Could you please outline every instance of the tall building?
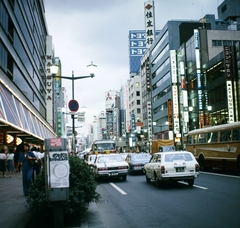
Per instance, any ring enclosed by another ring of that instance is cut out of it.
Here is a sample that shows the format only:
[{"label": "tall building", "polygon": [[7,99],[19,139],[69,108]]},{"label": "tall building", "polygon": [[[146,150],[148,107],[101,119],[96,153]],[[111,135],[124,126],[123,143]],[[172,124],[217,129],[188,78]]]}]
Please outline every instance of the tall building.
[{"label": "tall building", "polygon": [[[215,15],[207,15],[198,21],[168,21],[150,48],[150,61],[152,105],[152,119],[156,124],[153,128],[153,132],[155,139],[174,139],[177,146],[183,144],[185,134],[191,129],[200,128],[210,124],[227,122],[239,120],[238,116],[239,108],[239,92],[238,77],[236,73],[236,56],[234,52],[240,37],[238,29],[240,11],[239,2],[232,0],[225,0],[218,8],[218,12],[221,12],[219,19],[215,19]],[[145,69],[146,61],[142,61],[142,65],[141,69]],[[228,81],[226,72],[232,71]]]},{"label": "tall building", "polygon": [[0,132],[1,136],[0,144],[17,145],[20,139],[25,142],[37,144],[43,144],[45,138],[51,138],[56,136],[51,124],[47,120],[47,99],[52,99],[52,93],[47,95],[47,67],[48,57],[46,52],[47,48],[47,44],[46,40],[48,36],[48,32],[45,17],[44,0],[34,1],[19,1],[21,0],[10,1],[4,0],[0,2],[0,55],[0,122],[1,128]]}]

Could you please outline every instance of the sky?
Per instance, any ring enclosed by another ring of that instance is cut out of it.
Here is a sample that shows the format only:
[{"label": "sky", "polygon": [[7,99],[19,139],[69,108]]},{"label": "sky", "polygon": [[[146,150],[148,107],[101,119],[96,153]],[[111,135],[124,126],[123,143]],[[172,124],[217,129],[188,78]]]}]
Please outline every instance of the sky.
[{"label": "sky", "polygon": [[[86,136],[88,133],[89,125],[100,112],[105,110],[105,92],[111,90],[120,90],[122,85],[126,84],[129,77],[129,54],[128,35],[130,30],[145,30],[144,3],[148,0],[45,0],[45,14],[48,30],[48,34],[52,36],[55,52],[55,56],[60,58],[62,66],[62,76],[67,76],[71,77],[74,70],[74,77],[89,75],[87,66],[92,62],[97,66],[95,77],[86,79],[74,80],[74,99],[78,101],[81,112],[81,107],[86,107],[86,123],[75,122],[75,126],[83,126],[77,131]],[[161,30],[168,20],[198,20],[208,14],[214,14],[216,19],[218,18],[217,12],[217,8],[224,0],[155,0],[155,30]],[[62,86],[66,88],[69,101],[72,99],[72,81],[63,79]]]}]

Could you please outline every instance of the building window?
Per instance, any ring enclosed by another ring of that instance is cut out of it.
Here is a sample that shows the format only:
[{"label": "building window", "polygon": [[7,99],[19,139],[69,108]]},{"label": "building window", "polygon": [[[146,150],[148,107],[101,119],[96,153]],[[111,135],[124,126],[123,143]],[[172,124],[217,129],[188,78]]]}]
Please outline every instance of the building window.
[{"label": "building window", "polygon": [[136,82],[136,88],[140,88],[140,82]]},{"label": "building window", "polygon": [[140,91],[136,91],[136,96],[140,96]]},{"label": "building window", "polygon": [[137,100],[137,105],[140,105],[141,104],[140,100]]},{"label": "building window", "polygon": [[212,46],[222,46],[222,40],[212,40]]},{"label": "building window", "polygon": [[141,114],[141,109],[139,107],[137,110],[137,114]]}]

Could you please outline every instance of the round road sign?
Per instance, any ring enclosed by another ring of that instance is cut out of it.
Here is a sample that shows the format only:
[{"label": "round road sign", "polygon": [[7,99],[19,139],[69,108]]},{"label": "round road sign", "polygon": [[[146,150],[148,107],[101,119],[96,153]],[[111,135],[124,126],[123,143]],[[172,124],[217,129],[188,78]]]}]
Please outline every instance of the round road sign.
[{"label": "round road sign", "polygon": [[73,112],[74,112],[78,111],[79,107],[79,105],[77,101],[75,100],[70,100],[68,104],[69,110]]}]

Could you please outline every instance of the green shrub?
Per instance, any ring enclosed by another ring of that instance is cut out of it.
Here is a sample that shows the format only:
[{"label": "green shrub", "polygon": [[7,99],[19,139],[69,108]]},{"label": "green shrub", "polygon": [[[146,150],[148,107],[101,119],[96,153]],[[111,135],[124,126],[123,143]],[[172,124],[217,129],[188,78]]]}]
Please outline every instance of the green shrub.
[{"label": "green shrub", "polygon": [[[80,159],[76,156],[69,156],[70,171],[70,175],[69,179],[70,183],[69,190],[69,200],[64,201],[64,217],[68,219],[74,218],[80,214],[83,215],[87,209],[90,203],[99,200],[100,196],[96,191],[97,183],[96,183],[94,174],[88,166],[84,160]],[[43,216],[48,216],[52,215],[53,207],[53,202],[49,202],[46,198],[45,179],[44,169],[37,177],[31,186],[29,190],[29,196],[27,199],[27,207],[29,212],[40,214]]]}]

